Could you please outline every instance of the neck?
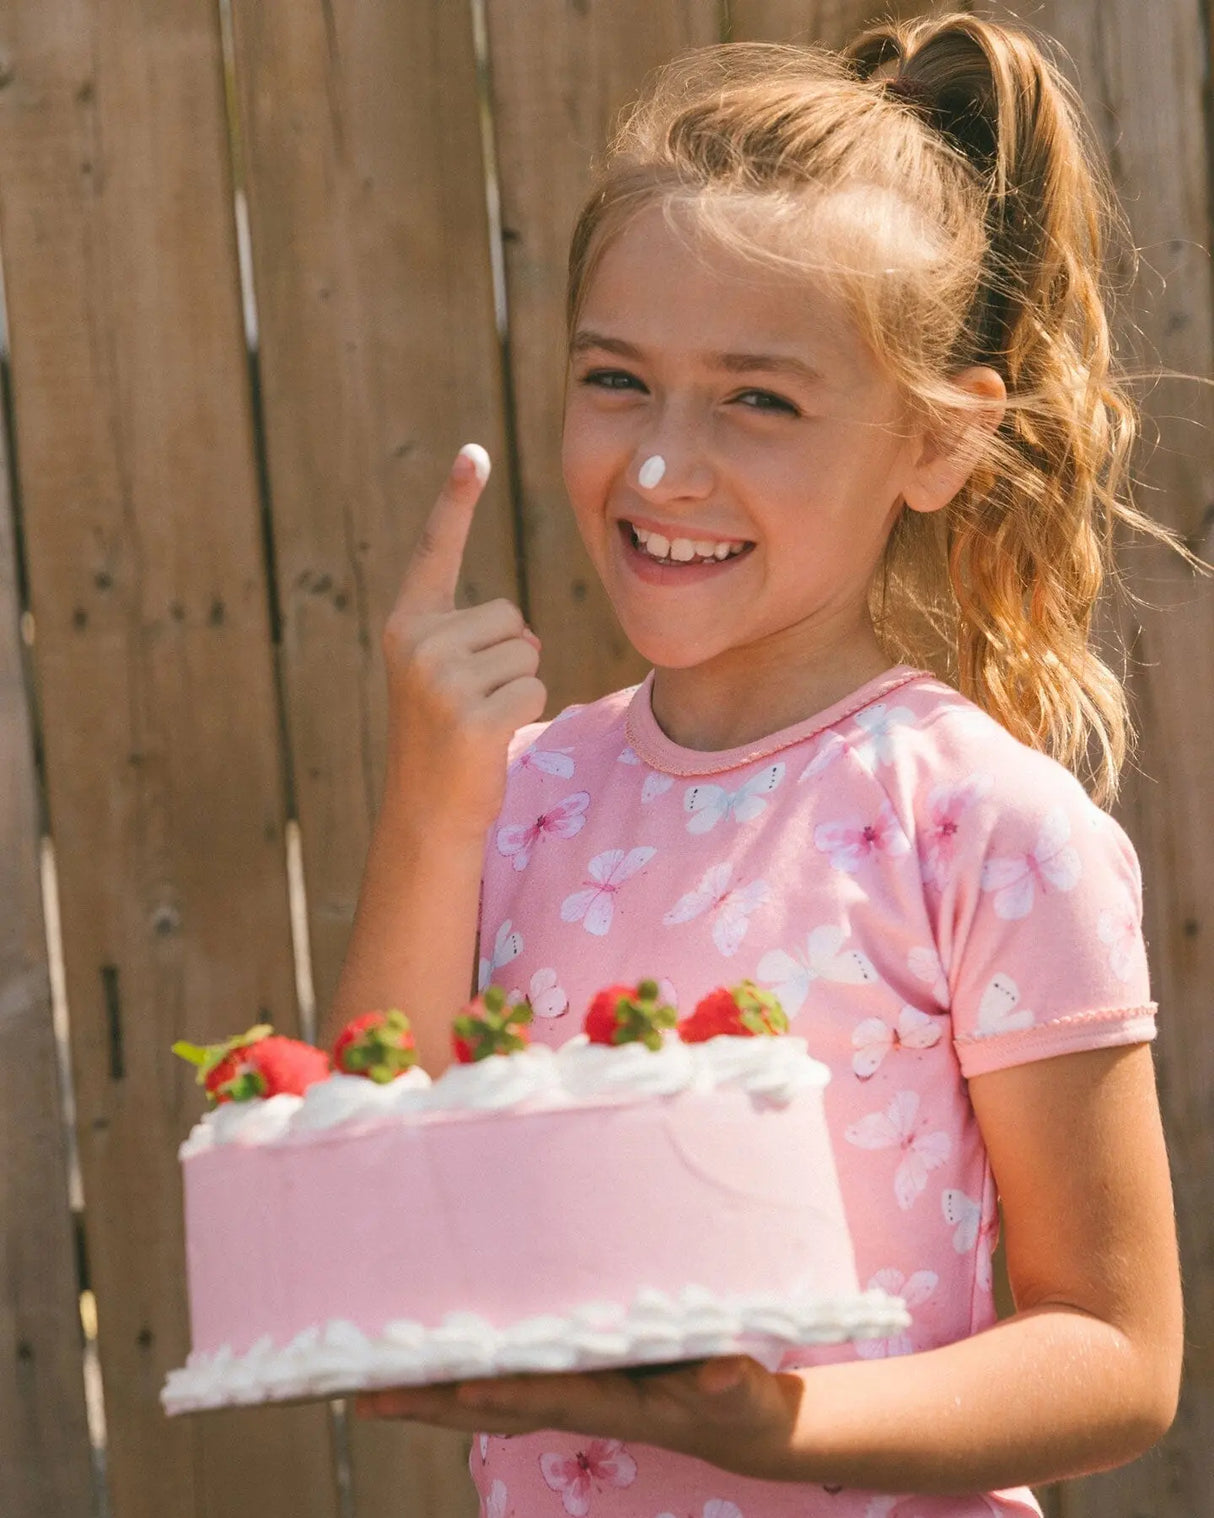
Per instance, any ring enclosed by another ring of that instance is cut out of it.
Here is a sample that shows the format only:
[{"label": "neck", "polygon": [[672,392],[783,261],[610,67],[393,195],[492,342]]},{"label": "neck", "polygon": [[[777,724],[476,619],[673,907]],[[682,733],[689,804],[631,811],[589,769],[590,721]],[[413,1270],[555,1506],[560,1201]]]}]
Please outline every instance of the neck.
[{"label": "neck", "polygon": [[652,707],[655,720],[671,741],[689,749],[707,752],[737,748],[807,719],[837,703],[892,667],[868,622],[833,639],[815,640],[815,647],[788,647],[787,635],[734,650],[707,663],[680,669],[658,667],[653,676]]}]

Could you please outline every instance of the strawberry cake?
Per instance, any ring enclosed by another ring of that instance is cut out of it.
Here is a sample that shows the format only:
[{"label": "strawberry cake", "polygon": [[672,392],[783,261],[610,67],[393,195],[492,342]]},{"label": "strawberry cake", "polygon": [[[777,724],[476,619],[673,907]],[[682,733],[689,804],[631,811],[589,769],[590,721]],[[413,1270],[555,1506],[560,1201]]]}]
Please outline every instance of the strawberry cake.
[{"label": "strawberry cake", "polygon": [[528,1042],[529,1007],[490,988],[454,1021],[455,1062],[433,1083],[416,1064],[407,1020],[399,1012],[366,1014],[347,1026],[329,1055],[259,1028],[218,1048],[175,1047],[195,1064],[213,1105],[182,1145],[192,1351],[185,1366],[170,1373],[161,1398],[168,1414],[229,1405],[333,1396],[368,1388],[506,1373],[652,1364],[744,1351],[773,1369],[810,1344],[890,1335],[908,1323],[903,1303],[878,1291],[860,1292],[825,1123],[822,1092],[830,1073],[792,1036],[776,1000],[749,983],[711,993],[678,1025],[652,981],[600,991],[586,1013],[584,1031],[556,1051]]}]

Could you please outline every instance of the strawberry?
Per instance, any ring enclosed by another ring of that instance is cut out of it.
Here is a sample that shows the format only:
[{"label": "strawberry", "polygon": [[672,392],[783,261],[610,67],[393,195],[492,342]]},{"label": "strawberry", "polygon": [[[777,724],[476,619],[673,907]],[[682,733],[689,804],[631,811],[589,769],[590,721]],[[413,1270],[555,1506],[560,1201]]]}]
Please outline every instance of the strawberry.
[{"label": "strawberry", "polygon": [[777,998],[772,993],[761,990],[753,981],[745,980],[733,988],[720,987],[710,992],[698,1002],[692,1014],[677,1025],[678,1037],[689,1043],[703,1042],[717,1036],[755,1036],[780,1034],[788,1031],[788,1020]]},{"label": "strawberry", "polygon": [[387,1084],[416,1064],[417,1057],[415,1045],[407,1017],[398,1010],[368,1012],[352,1019],[340,1032],[333,1046],[332,1059],[335,1068],[345,1073],[364,1076],[380,1084]]},{"label": "strawberry", "polygon": [[458,1063],[472,1063],[496,1054],[507,1054],[524,1048],[531,1042],[527,1026],[532,1020],[532,1008],[526,997],[517,1003],[507,1003],[505,992],[500,987],[490,986],[467,1005],[453,1023],[453,1047]]},{"label": "strawberry", "polygon": [[270,1025],[260,1024],[244,1033],[217,1045],[197,1046],[182,1042],[173,1044],[173,1052],[198,1067],[198,1082],[203,1085],[212,1104],[272,1097],[281,1094],[302,1095],[308,1086],[327,1077],[331,1072],[329,1057],[322,1051],[300,1040],[274,1035]]},{"label": "strawberry", "polygon": [[583,1026],[590,1042],[606,1045],[619,1045],[638,1040],[654,1051],[662,1045],[661,1030],[675,1026],[677,1014],[673,1008],[661,1002],[658,984],[653,979],[645,979],[633,986],[621,984],[609,986],[596,994],[587,1011]]}]

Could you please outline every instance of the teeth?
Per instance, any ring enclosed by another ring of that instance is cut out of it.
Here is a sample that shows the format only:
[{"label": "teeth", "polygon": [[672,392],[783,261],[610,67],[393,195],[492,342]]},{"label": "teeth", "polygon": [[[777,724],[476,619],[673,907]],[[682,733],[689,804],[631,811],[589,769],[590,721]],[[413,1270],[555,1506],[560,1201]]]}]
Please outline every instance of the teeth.
[{"label": "teeth", "polygon": [[660,533],[634,526],[632,530],[637,541],[651,558],[686,564],[697,558],[722,560],[740,553],[745,545],[743,544],[681,538],[670,540]]}]

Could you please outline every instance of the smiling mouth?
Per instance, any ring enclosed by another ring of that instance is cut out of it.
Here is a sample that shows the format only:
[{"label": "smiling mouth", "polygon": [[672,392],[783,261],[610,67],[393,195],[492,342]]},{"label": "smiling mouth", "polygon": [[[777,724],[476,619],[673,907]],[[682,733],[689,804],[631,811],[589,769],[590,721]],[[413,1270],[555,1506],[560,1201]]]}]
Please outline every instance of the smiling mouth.
[{"label": "smiling mouth", "polygon": [[632,548],[654,563],[676,567],[687,565],[702,565],[727,562],[742,556],[754,547],[753,542],[724,541],[712,539],[669,538],[659,533],[640,528],[629,522],[621,521],[621,529]]}]

